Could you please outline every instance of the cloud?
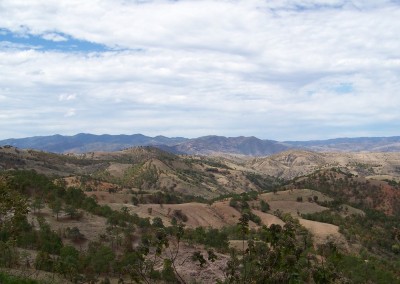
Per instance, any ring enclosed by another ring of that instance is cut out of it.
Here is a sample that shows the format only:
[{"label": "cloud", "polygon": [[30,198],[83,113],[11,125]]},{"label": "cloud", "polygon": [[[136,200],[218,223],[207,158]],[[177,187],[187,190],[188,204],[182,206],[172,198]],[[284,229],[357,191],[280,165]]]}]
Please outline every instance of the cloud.
[{"label": "cloud", "polygon": [[59,101],[70,101],[75,100],[77,96],[76,95],[75,93],[70,94],[66,93],[67,94],[60,94],[59,97]]},{"label": "cloud", "polygon": [[76,115],[76,110],[74,109],[69,109],[64,115],[64,117],[71,117]]},{"label": "cloud", "polygon": [[[0,96],[1,100],[0,113],[10,118],[0,123],[4,137],[51,134],[55,131],[70,134],[79,132],[130,133],[142,132],[149,135],[192,136],[211,134],[231,135],[250,135],[275,139],[300,139],[333,137],[340,134],[363,135],[370,129],[370,135],[382,134],[377,125],[386,131],[383,135],[396,135],[398,120],[400,60],[398,54],[400,21],[400,4],[390,1],[308,0],[262,1],[184,1],[40,1],[34,2],[4,0],[0,5],[0,27],[19,35],[42,37],[55,42],[69,38],[106,46],[110,49],[103,52],[84,50],[69,52],[42,49],[37,50],[11,42],[0,44]],[[23,126],[23,121],[32,121],[34,126],[27,128]],[[18,115],[18,119],[9,116],[12,111]]]},{"label": "cloud", "polygon": [[47,33],[43,35],[42,34],[42,38],[50,41],[61,42],[66,41],[69,39],[59,34],[55,33]]},{"label": "cloud", "polygon": [[18,50],[35,49],[40,49],[41,47],[36,45],[24,44],[16,43],[8,41],[1,41],[0,44],[0,50],[15,50],[20,49]]}]

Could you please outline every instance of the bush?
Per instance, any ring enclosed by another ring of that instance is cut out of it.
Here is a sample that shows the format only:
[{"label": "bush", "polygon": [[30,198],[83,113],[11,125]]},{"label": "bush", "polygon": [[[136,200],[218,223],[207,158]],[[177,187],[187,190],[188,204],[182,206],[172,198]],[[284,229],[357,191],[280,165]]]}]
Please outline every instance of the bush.
[{"label": "bush", "polygon": [[173,216],[177,219],[182,221],[183,222],[187,222],[188,220],[188,218],[186,214],[181,211],[183,210],[177,209],[173,211]]},{"label": "bush", "polygon": [[7,243],[0,241],[0,267],[5,267],[10,268],[18,264],[19,257],[18,250],[14,247]]},{"label": "bush", "polygon": [[41,251],[37,254],[35,261],[35,268],[39,270],[50,271],[48,272],[53,272],[54,268],[54,261],[50,255],[47,252]]},{"label": "bush", "polygon": [[67,238],[72,240],[73,242],[77,242],[84,239],[84,235],[80,232],[79,228],[75,227],[72,228],[68,227],[67,226],[66,232],[66,236]]},{"label": "bush", "polygon": [[0,272],[0,283],[5,284],[38,284],[39,282],[35,280],[27,279],[29,278],[24,278],[17,276],[9,275],[2,272]]},{"label": "bush", "polygon": [[266,201],[262,200],[260,200],[260,207],[261,211],[265,213],[269,211],[270,210],[270,206]]},{"label": "bush", "polygon": [[155,217],[154,219],[153,217],[152,224],[153,227],[164,228],[164,225],[162,219],[159,217]]},{"label": "bush", "polygon": [[139,203],[139,201],[137,197],[133,196],[132,195],[131,201],[133,205],[137,206]]}]

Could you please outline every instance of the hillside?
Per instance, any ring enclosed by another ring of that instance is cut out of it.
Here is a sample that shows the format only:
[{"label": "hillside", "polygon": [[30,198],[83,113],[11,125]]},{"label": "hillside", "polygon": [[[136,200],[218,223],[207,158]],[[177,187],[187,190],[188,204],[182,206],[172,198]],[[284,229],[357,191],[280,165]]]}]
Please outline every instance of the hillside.
[{"label": "hillside", "polygon": [[102,185],[103,190],[119,190],[128,189],[136,191],[158,191],[210,198],[216,197],[222,194],[237,193],[253,190],[257,191],[273,187],[280,182],[276,179],[262,174],[255,175],[249,170],[231,160],[220,158],[181,156],[172,154],[153,147],[139,147],[113,152],[94,152],[82,154],[58,154],[42,152],[31,150],[22,150],[12,147],[0,147],[0,170],[15,169],[33,170],[47,175],[64,177],[65,181],[88,190],[98,188]]},{"label": "hillside", "polygon": [[[286,283],[296,272],[304,283],[357,282],[392,283],[400,282],[399,268],[395,260],[400,252],[398,229],[400,210],[399,155],[395,153],[320,153],[291,150],[264,158],[249,158],[224,154],[224,157],[176,155],[153,147],[136,147],[114,152],[92,152],[81,154],[56,154],[7,146],[0,149],[0,204],[2,221],[0,225],[0,266],[16,269],[19,275],[38,273],[43,280],[55,279],[53,275],[73,282],[86,283],[101,280],[115,282],[135,278],[140,283],[192,283],[214,283],[219,279],[226,283],[240,283],[262,279]],[[15,245],[7,242],[12,234],[17,239]],[[325,275],[321,282],[319,271],[324,271]],[[249,267],[251,274],[243,271],[243,267]],[[266,263],[260,271],[257,263]],[[367,276],[365,269],[371,271]]]},{"label": "hillside", "polygon": [[331,152],[323,153],[294,150],[290,150],[272,156],[256,158],[246,163],[246,166],[262,173],[287,179],[291,179],[298,176],[309,174],[319,169],[337,167],[342,168],[356,175],[369,176],[376,178],[400,178],[400,153],[395,152],[381,153],[366,152],[358,153],[335,153]]},{"label": "hillside", "polygon": [[[361,283],[373,279],[373,283],[398,283],[400,277],[395,259],[399,253],[396,234],[399,217],[391,217],[367,208],[368,203],[359,204],[366,212],[341,202],[352,203],[356,200],[345,194],[340,194],[341,201],[336,198],[337,190],[343,188],[342,174],[336,170],[331,172],[338,174],[329,183],[332,195],[315,190],[301,189],[301,186],[313,186],[312,182],[319,182],[324,175],[317,173],[294,180],[286,186],[287,190],[259,194],[254,192],[234,195],[205,203],[170,203],[156,199],[152,202],[133,204],[118,196],[136,196],[134,192],[90,190],[83,191],[30,171],[8,170],[0,173],[0,189],[2,209],[11,210],[6,200],[13,200],[13,206],[18,214],[16,219],[9,213],[0,225],[1,236],[0,245],[6,249],[0,257],[0,265],[16,268],[20,276],[26,271],[30,275],[39,271],[44,278],[43,270],[73,282],[86,283],[100,280],[107,282],[129,281],[133,275],[138,283],[161,283],[177,279],[174,283],[215,283],[218,279],[226,283],[243,283],[243,279],[272,279],[277,282],[287,282],[295,271],[300,271],[302,276],[298,276],[304,283],[319,283],[319,271],[326,273],[322,283],[346,283],[361,279]],[[17,247],[2,242],[12,234],[16,237]],[[29,212],[19,210],[25,206],[21,195],[30,199]],[[9,230],[8,222],[19,224],[17,231]],[[10,250],[13,256],[21,256],[20,260],[13,258],[4,262],[4,256],[9,256]],[[247,265],[252,273],[248,275],[242,270],[241,265]],[[26,269],[26,263],[34,264],[36,270]],[[372,196],[373,191],[365,190],[364,197]],[[256,268],[259,262],[264,262],[263,271]],[[236,252],[229,255],[229,247],[234,248]],[[387,214],[399,214],[378,208]],[[229,281],[232,274],[239,280]],[[366,268],[371,271],[367,276],[364,272]],[[153,270],[146,270],[149,263]],[[265,276],[264,269],[270,272]]]},{"label": "hillside", "polygon": [[349,202],[356,205],[361,208],[373,209],[384,213],[390,216],[400,216],[400,183],[392,180],[385,180],[367,179],[366,177],[353,174],[335,168],[316,171],[309,175],[296,178],[288,185],[285,186],[288,188],[305,188],[317,190],[331,196],[335,196],[335,200]]}]

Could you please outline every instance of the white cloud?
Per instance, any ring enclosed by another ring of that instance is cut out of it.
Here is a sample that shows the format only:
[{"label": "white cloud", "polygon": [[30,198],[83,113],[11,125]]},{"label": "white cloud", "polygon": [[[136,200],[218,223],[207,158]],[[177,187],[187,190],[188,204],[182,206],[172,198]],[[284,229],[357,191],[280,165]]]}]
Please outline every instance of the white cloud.
[{"label": "white cloud", "polygon": [[76,99],[76,95],[75,93],[71,94],[66,93],[64,94],[60,94],[59,97],[59,101],[71,101]]},{"label": "white cloud", "polygon": [[68,39],[65,37],[59,34],[55,33],[47,33],[43,35],[42,34],[42,38],[50,41],[59,42],[67,41]]},{"label": "white cloud", "polygon": [[0,50],[15,50],[32,49],[39,49],[40,47],[41,46],[33,45],[21,44],[8,41],[0,41]]},{"label": "white cloud", "polygon": [[[0,44],[0,90],[7,88],[0,96],[5,103],[0,105],[0,114],[14,111],[24,120],[38,122],[33,130],[24,129],[17,121],[6,121],[21,130],[19,136],[46,134],[48,130],[72,134],[79,132],[134,133],[141,132],[153,135],[194,136],[210,134],[235,135],[255,135],[263,138],[284,139],[299,139],[331,137],[340,133],[364,133],[370,129],[370,136],[378,133],[376,125],[389,130],[385,135],[395,135],[398,122],[400,59],[398,54],[400,22],[400,6],[390,1],[353,1],[345,0],[315,1],[307,0],[263,1],[259,0],[237,1],[150,1],[140,4],[136,1],[35,1],[3,0],[0,5],[0,27],[22,35],[33,34],[55,41],[69,37],[123,49],[100,53],[40,51],[27,48],[6,48]],[[1,134],[6,138],[12,131]],[[5,127],[5,122],[0,122],[0,128]]]}]

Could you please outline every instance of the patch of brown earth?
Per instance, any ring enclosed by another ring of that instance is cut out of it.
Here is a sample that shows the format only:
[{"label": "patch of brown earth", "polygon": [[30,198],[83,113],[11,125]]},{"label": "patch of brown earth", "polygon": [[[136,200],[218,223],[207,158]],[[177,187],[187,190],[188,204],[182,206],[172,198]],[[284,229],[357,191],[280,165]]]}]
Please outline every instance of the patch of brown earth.
[{"label": "patch of brown earth", "polygon": [[339,227],[331,224],[323,223],[299,218],[299,223],[303,226],[313,234],[315,244],[323,244],[329,241],[333,241],[335,243],[339,245],[343,248],[348,248],[348,244],[346,240],[343,235],[339,231]]}]

